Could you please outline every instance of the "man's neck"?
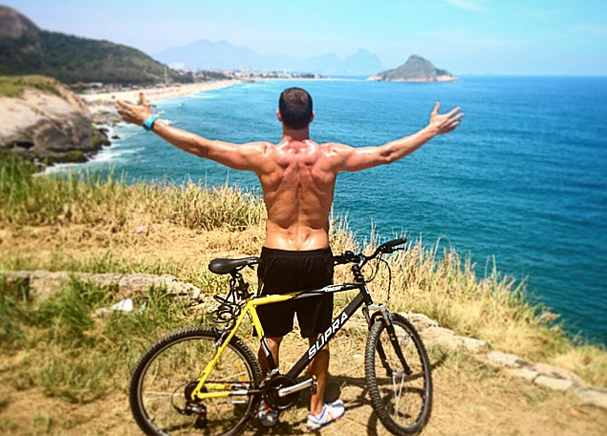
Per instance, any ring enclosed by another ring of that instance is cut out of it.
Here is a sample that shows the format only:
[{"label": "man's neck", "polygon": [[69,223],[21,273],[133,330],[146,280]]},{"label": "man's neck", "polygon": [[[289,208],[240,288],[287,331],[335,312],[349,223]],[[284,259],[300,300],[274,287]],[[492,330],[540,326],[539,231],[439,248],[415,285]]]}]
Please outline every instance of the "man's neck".
[{"label": "man's neck", "polygon": [[299,130],[295,130],[283,127],[283,135],[282,142],[303,141],[310,139],[309,132],[309,128]]}]

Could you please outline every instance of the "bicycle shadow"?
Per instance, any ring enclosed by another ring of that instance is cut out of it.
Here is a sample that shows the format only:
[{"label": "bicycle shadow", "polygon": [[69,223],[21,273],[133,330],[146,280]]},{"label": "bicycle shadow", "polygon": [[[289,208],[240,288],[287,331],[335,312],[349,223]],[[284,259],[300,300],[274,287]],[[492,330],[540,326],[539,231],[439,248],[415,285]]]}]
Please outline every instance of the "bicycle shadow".
[{"label": "bicycle shadow", "polygon": [[[346,410],[346,416],[356,410],[370,405],[370,403],[364,375],[358,376],[343,375],[341,374],[334,375],[329,373],[324,401],[327,402],[332,402],[342,397],[342,389],[346,386],[353,388],[356,392],[353,398],[351,394],[352,389],[350,389],[350,395],[344,402]],[[285,436],[311,434],[307,429],[294,426],[292,422],[281,421],[274,427],[270,429],[262,427],[260,423],[254,418],[247,427],[247,435],[255,436],[270,435],[278,435]],[[379,436],[378,428],[383,428],[375,413],[370,413],[366,424],[367,432],[367,436]],[[309,392],[303,392],[300,396],[294,408],[307,410],[310,402],[310,396]],[[447,354],[443,354],[431,364],[431,371],[443,365],[447,357]]]}]

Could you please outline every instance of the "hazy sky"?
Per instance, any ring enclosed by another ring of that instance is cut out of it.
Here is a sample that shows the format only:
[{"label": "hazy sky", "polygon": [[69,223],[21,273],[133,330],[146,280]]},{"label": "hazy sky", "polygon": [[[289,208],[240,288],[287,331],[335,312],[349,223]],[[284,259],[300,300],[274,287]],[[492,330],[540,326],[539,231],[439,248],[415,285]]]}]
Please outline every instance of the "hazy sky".
[{"label": "hazy sky", "polygon": [[133,46],[150,54],[202,39],[217,41],[224,39],[235,45],[245,45],[262,54],[288,54],[294,57],[306,57],[333,52],[344,57],[362,47],[378,55],[385,67],[394,67],[404,62],[410,54],[416,53],[428,58],[438,67],[447,69],[457,74],[564,74],[607,75],[607,0],[295,0],[144,0],[0,0],[4,4],[20,10],[42,28],[88,37],[104,39]]}]

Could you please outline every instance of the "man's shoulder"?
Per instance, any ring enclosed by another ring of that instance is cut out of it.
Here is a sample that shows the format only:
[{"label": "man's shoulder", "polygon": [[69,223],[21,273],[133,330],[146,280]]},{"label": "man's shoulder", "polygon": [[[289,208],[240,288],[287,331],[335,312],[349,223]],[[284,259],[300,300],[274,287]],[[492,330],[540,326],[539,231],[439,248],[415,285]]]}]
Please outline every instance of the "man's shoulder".
[{"label": "man's shoulder", "polygon": [[345,144],[334,142],[328,142],[319,144],[319,149],[329,155],[336,155],[350,150],[353,148],[350,146]]},{"label": "man's shoulder", "polygon": [[272,143],[267,141],[257,141],[253,142],[250,142],[242,145],[243,148],[249,150],[254,151],[258,153],[265,154],[275,147],[275,144]]}]

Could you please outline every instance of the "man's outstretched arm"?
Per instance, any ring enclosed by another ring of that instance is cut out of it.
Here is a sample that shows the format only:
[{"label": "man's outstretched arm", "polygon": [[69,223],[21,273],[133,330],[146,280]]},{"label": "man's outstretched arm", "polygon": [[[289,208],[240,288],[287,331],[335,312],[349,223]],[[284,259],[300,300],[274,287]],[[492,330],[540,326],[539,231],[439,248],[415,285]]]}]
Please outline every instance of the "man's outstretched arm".
[{"label": "man's outstretched arm", "polygon": [[[261,158],[267,146],[263,143],[254,143],[239,145],[227,142],[207,139],[201,136],[169,125],[161,121],[155,121],[152,131],[169,143],[187,152],[203,158],[207,158],[234,169],[256,171],[261,163]],[[152,115],[152,110],[143,93],[140,93],[140,105],[134,105],[119,101],[115,105],[124,121],[140,126]]]},{"label": "man's outstretched arm", "polygon": [[409,155],[418,149],[437,135],[451,132],[459,125],[464,114],[460,112],[460,106],[441,116],[438,112],[441,105],[437,102],[431,114],[429,125],[414,134],[387,143],[381,146],[365,147],[357,148],[341,144],[332,144],[332,150],[335,154],[336,170],[350,172],[360,171],[380,165],[392,163]]}]

